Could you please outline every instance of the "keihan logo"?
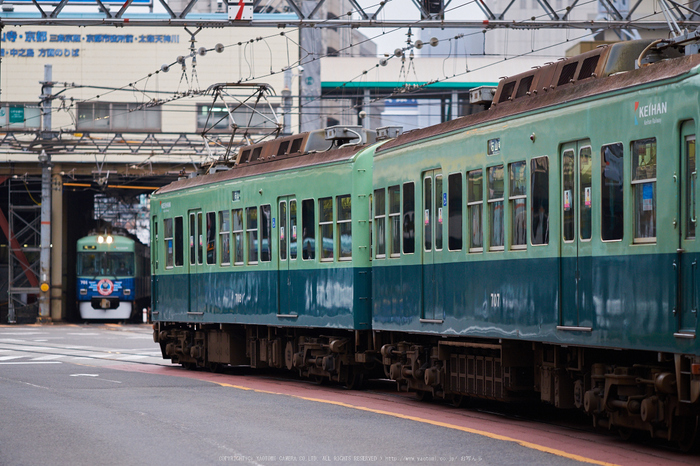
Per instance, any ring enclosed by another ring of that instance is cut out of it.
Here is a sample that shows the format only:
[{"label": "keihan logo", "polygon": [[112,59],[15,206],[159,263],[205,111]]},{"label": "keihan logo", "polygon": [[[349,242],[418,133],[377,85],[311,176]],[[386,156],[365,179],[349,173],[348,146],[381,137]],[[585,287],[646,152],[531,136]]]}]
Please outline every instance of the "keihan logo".
[{"label": "keihan logo", "polygon": [[[654,103],[640,106],[638,100],[635,104],[635,125],[639,125],[638,118],[647,118],[665,114],[667,113],[667,102]],[[645,125],[649,124],[660,123],[662,119],[658,118],[652,118],[644,121]]]}]

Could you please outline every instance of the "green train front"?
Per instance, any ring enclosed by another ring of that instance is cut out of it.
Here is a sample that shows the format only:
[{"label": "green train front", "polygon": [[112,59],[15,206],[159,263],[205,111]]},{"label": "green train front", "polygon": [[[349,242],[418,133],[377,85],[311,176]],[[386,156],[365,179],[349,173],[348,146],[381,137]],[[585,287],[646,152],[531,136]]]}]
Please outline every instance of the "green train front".
[{"label": "green train front", "polygon": [[[347,379],[347,356],[356,350],[355,332],[369,329],[371,324],[369,249],[369,194],[371,190],[372,151],[359,146],[307,153],[316,135],[306,133],[302,147],[292,140],[278,140],[259,147],[276,155],[284,150],[292,152],[267,157],[259,151],[253,162],[240,162],[231,170],[177,182],[158,191],[151,199],[154,297],[152,315],[164,356],[185,365],[245,364],[295,367],[307,373]],[[315,142],[327,150],[329,142],[321,139]],[[329,346],[348,349],[330,354]]]},{"label": "green train front", "polygon": [[145,248],[129,237],[114,233],[92,233],[77,241],[77,299],[81,318],[89,320],[129,320],[136,310],[135,303],[147,304],[150,285],[149,281],[145,276],[149,259]]}]

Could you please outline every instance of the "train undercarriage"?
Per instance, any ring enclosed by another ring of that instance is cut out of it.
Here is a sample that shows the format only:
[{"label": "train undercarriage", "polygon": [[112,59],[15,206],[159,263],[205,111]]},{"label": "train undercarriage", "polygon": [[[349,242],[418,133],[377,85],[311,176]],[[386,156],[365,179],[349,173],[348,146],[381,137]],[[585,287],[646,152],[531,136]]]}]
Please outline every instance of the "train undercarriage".
[{"label": "train undercarriage", "polygon": [[154,327],[154,341],[160,344],[163,357],[188,369],[201,368],[216,371],[227,364],[286,369],[318,382],[329,380],[357,389],[365,378],[387,378],[396,382],[399,390],[414,391],[421,397],[440,398],[459,406],[472,397],[512,403],[544,402],[561,409],[577,409],[589,414],[595,426],[618,430],[623,437],[642,432],[674,443],[685,451],[700,447],[700,357],[680,354],[573,347],[510,340],[454,339],[389,332],[350,331],[282,328],[246,325],[193,325],[156,323]]}]

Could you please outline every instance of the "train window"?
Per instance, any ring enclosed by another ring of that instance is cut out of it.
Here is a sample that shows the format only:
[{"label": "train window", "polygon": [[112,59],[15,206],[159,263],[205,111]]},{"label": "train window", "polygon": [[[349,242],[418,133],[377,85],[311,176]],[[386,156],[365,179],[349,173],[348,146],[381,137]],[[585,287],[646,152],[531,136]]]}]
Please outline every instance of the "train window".
[{"label": "train window", "polygon": [[296,260],[297,256],[297,200],[290,200],[289,205],[289,217],[290,223],[289,227],[290,233],[290,253],[289,251],[290,260]]},{"label": "train window", "polygon": [[271,212],[271,205],[267,204],[268,205],[262,205],[260,209],[260,225],[261,245],[260,258],[262,262],[267,262],[271,261],[271,225],[272,221]]},{"label": "train window", "polygon": [[403,254],[411,254],[415,252],[415,187],[413,182],[409,182],[403,184]]},{"label": "train window", "polygon": [[511,249],[525,249],[527,244],[527,198],[526,185],[527,181],[526,168],[526,161],[511,163],[509,166],[509,195],[511,218]]},{"label": "train window", "polygon": [[219,233],[220,239],[221,265],[230,265],[230,213],[227,209],[226,211],[219,211]]},{"label": "train window", "polygon": [[173,258],[174,254],[173,247],[173,228],[172,219],[163,219],[164,231],[164,241],[166,257],[165,264],[165,269],[173,268]]},{"label": "train window", "polygon": [[330,197],[326,198],[322,198],[318,200],[319,212],[319,229],[321,244],[320,260],[324,261],[332,261],[334,257],[333,220],[333,199]]},{"label": "train window", "polygon": [[287,258],[287,224],[286,226],[287,218],[287,201],[279,201],[279,211],[278,213],[279,217],[278,221],[279,225],[279,259],[284,262]]},{"label": "train window", "polygon": [[686,162],[686,204],[685,208],[686,228],[686,239],[691,239],[696,237],[696,226],[697,222],[696,213],[696,196],[695,191],[697,179],[695,145],[695,135],[687,136],[685,140]]},{"label": "train window", "polygon": [[197,260],[198,264],[203,264],[203,242],[204,240],[202,232],[203,232],[203,223],[202,212],[197,212],[197,232],[198,236],[197,249],[198,256]]},{"label": "train window", "polygon": [[624,192],[623,147],[623,143],[618,143],[601,147],[601,237],[603,241],[614,241],[623,239],[624,225]]},{"label": "train window", "polygon": [[534,158],[530,161],[531,183],[531,213],[532,217],[531,224],[531,241],[533,245],[544,245],[548,244],[549,220],[549,164],[547,155],[542,157]]},{"label": "train window", "polygon": [[579,236],[581,240],[591,240],[592,231],[592,163],[592,151],[590,146],[586,146],[579,149]]},{"label": "train window", "polygon": [[337,223],[339,246],[339,260],[350,260],[352,256],[352,233],[351,210],[351,195],[345,195],[336,197],[337,203]]},{"label": "train window", "polygon": [[195,244],[196,232],[196,213],[190,213],[189,217],[190,221],[189,230],[189,237],[190,259],[190,264],[196,264],[196,248]]},{"label": "train window", "polygon": [[315,224],[314,199],[307,199],[302,201],[302,260],[315,260]]},{"label": "train window", "polygon": [[443,197],[443,179],[442,175],[435,175],[435,211],[436,215],[435,222],[435,250],[443,250],[443,210],[446,205],[446,197]]},{"label": "train window", "polygon": [[428,251],[432,250],[432,239],[431,232],[432,234],[431,219],[432,215],[431,211],[432,205],[432,177],[426,176],[424,179],[424,217],[423,221],[424,227],[424,250]]},{"label": "train window", "polygon": [[250,207],[246,209],[246,236],[248,248],[248,264],[257,264],[258,260],[258,211],[257,207]]},{"label": "train window", "polygon": [[488,194],[489,218],[490,237],[489,250],[496,251],[503,250],[504,246],[504,168],[503,164],[487,168],[488,178]]},{"label": "train window", "polygon": [[175,266],[184,266],[184,260],[183,241],[184,237],[183,226],[183,217],[176,217],[175,220],[174,243],[174,256]]},{"label": "train window", "polygon": [[243,223],[243,209],[234,209],[232,212],[232,230],[234,242],[234,265],[243,265],[244,261],[244,246]]},{"label": "train window", "polygon": [[216,264],[216,216],[215,212],[207,212],[206,215],[206,264]]},{"label": "train window", "polygon": [[573,192],[574,188],[575,169],[574,166],[574,150],[566,150],[562,156],[562,169],[563,191],[563,238],[565,242],[570,242],[574,241],[574,230],[576,205]]},{"label": "train window", "polygon": [[400,257],[401,243],[400,244],[401,235],[401,214],[400,185],[388,187],[389,205],[389,215],[390,233],[389,238],[390,242],[389,249],[391,257]]},{"label": "train window", "polygon": [[467,201],[468,209],[468,218],[470,229],[470,252],[481,252],[483,249],[483,171],[481,169],[468,172],[468,197]]},{"label": "train window", "polygon": [[634,200],[635,224],[635,242],[654,242],[656,238],[656,192],[655,188],[656,180],[656,138],[649,138],[632,142],[631,158],[632,162],[632,184]]},{"label": "train window", "polygon": [[462,177],[461,173],[454,173],[448,177],[448,230],[448,248],[452,251],[457,251],[462,249],[462,218],[463,214],[462,209]]},{"label": "train window", "polygon": [[158,244],[159,239],[158,230],[158,217],[153,215],[152,220],[153,229],[152,242],[152,252],[153,250],[152,259],[153,257],[152,266],[153,264],[152,274],[157,270],[159,265]]},{"label": "train window", "polygon": [[385,215],[385,189],[378,189],[374,191],[374,217],[376,246],[375,257],[378,258],[384,258],[386,254]]}]

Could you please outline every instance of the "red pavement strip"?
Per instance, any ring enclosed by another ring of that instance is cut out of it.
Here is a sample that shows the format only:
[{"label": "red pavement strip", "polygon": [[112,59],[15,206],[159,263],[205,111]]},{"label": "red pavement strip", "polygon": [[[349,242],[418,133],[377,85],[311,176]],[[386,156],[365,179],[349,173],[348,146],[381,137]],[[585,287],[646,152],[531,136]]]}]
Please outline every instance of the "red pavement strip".
[{"label": "red pavement strip", "polygon": [[524,447],[591,464],[602,465],[638,466],[679,465],[700,465],[698,456],[663,450],[638,444],[626,443],[613,436],[605,436],[594,432],[560,431],[557,426],[496,417],[487,413],[476,412],[433,403],[422,403],[411,397],[394,394],[373,393],[345,390],[338,387],[325,387],[292,380],[283,380],[184,370],[178,366],[155,366],[136,364],[126,364],[108,367],[112,369],[195,379],[217,384],[223,387],[302,399],[312,402],[323,403],[409,420],[461,431],[503,441],[514,442]]}]

